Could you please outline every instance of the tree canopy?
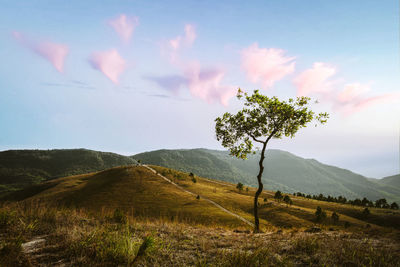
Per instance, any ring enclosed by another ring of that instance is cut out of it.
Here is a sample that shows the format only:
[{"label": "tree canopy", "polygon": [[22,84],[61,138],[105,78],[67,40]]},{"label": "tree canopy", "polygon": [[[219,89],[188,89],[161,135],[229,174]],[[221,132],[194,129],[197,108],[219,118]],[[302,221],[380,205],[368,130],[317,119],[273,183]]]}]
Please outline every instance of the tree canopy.
[{"label": "tree canopy", "polygon": [[253,142],[262,143],[268,142],[271,138],[294,137],[298,130],[305,127],[310,122],[315,121],[324,124],[330,116],[326,113],[315,114],[308,106],[311,99],[307,97],[297,97],[297,99],[290,98],[288,101],[282,101],[275,97],[269,97],[261,94],[256,89],[251,96],[238,89],[237,99],[245,98],[244,108],[235,114],[226,113],[216,119],[216,134],[217,140],[222,141],[223,146],[229,148],[232,155],[246,160],[248,154],[255,152]]}]

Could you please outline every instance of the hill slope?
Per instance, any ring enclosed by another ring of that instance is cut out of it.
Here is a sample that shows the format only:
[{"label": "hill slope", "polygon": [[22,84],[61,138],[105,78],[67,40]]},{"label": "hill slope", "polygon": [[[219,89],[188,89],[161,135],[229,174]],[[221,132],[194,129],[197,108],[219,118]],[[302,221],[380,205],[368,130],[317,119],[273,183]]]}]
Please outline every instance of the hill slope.
[{"label": "hill slope", "polygon": [[116,166],[137,164],[137,161],[131,158],[123,156],[113,153],[101,152],[83,149],[64,149],[62,150],[12,150],[0,152],[0,193],[7,191],[17,190],[26,186],[37,184],[43,181],[56,178],[102,170]]},{"label": "hill slope", "polygon": [[[381,198],[386,198],[390,201],[400,201],[400,187],[394,187],[376,183],[369,180],[363,176],[344,169],[323,164],[313,159],[305,159],[294,155],[288,152],[277,150],[267,150],[263,180],[267,189],[274,190],[280,190],[286,192],[300,192],[308,194],[320,194],[337,196],[341,195],[351,199],[367,197],[368,199],[375,200]],[[250,185],[256,185],[256,177],[258,170],[258,155],[251,155],[248,160],[241,160],[231,157],[227,151],[221,151],[202,149],[192,149],[188,150],[159,150],[138,154],[132,157],[145,163],[163,166],[187,172],[192,172],[198,175],[236,183],[240,182]]]},{"label": "hill slope", "polygon": [[395,175],[386,177],[385,177],[381,179],[377,179],[377,182],[381,184],[382,184],[399,188],[400,186],[400,174]]},{"label": "hill slope", "polygon": [[[47,206],[62,206],[82,208],[95,213],[109,214],[118,208],[137,218],[171,220],[194,224],[213,225],[226,227],[252,229],[246,224],[228,212],[233,212],[251,222],[253,221],[253,205],[255,188],[239,191],[235,188],[236,184],[207,179],[196,176],[196,183],[189,174],[162,167],[152,166],[157,172],[175,183],[178,187],[168,182],[161,176],[142,166],[117,167],[100,172],[55,179],[35,186],[35,190],[28,188],[8,196],[8,200],[16,200],[36,203]],[[384,230],[380,227],[394,227],[399,229],[400,212],[371,208],[371,215],[365,219],[362,214],[362,207],[312,200],[301,197],[291,196],[294,205],[289,206],[278,202],[272,201],[274,192],[265,191],[261,194],[259,208],[260,224],[264,229],[312,227],[315,223],[315,210],[318,206],[327,211],[328,219],[335,210],[340,216],[341,223],[335,225],[330,218],[323,223],[328,227],[344,227],[344,221],[350,222],[354,229],[363,230],[367,222],[371,224],[374,230]],[[225,212],[205,199],[211,200],[229,211]],[[195,198],[200,194],[200,199]]]}]

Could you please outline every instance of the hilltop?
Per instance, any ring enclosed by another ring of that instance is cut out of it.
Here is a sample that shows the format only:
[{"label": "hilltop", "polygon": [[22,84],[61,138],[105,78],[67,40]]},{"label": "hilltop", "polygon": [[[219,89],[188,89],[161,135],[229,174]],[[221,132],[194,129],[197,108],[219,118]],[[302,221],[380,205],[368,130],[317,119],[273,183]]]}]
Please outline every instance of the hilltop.
[{"label": "hilltop", "polygon": [[56,149],[54,150],[11,150],[0,152],[0,195],[8,191],[12,191],[20,189],[24,187],[40,183],[55,178],[97,171],[117,166],[126,165],[133,165],[137,164],[136,160],[131,158],[119,155],[114,153],[102,152],[84,149]]},{"label": "hilltop", "polygon": [[[266,158],[264,164],[265,168],[263,176],[264,187],[270,190],[279,190],[290,193],[299,192],[307,194],[320,194],[336,196],[341,195],[351,199],[367,197],[369,199],[374,201],[380,198],[385,198],[391,201],[400,201],[400,187],[393,184],[380,183],[372,181],[361,175],[355,173],[348,170],[328,165],[321,163],[314,159],[305,159],[284,151],[271,149],[266,151]],[[252,186],[256,185],[256,177],[258,170],[258,165],[259,155],[249,155],[248,160],[244,160],[233,158],[227,151],[223,151],[203,149],[190,149],[186,150],[159,150],[137,154],[132,157],[144,163],[158,165],[187,172],[192,172],[201,176],[218,179],[235,183],[240,182]]]}]

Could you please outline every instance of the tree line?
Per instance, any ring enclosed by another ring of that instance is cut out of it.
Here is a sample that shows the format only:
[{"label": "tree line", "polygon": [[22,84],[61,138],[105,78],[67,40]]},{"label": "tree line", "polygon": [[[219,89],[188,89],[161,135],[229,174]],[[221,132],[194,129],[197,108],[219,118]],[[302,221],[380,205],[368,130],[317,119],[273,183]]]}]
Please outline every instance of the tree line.
[{"label": "tree line", "polygon": [[389,204],[387,200],[384,198],[379,199],[374,202],[370,200],[369,200],[365,197],[362,199],[357,198],[353,200],[349,200],[345,197],[341,196],[335,197],[329,195],[327,196],[322,195],[324,194],[314,195],[306,194],[299,192],[293,194],[296,196],[300,196],[305,198],[318,200],[322,201],[333,202],[358,206],[367,207],[372,207],[390,209],[399,209],[398,203],[394,202],[390,204]]}]

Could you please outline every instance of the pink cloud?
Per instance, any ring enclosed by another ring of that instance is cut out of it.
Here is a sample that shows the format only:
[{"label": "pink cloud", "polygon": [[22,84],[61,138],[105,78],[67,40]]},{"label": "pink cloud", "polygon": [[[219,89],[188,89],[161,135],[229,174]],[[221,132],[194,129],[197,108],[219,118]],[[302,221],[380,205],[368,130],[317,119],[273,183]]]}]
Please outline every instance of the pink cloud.
[{"label": "pink cloud", "polygon": [[344,103],[349,102],[357,98],[363,94],[369,91],[370,91],[370,87],[366,85],[363,85],[359,83],[350,83],[352,84],[347,84],[345,85],[343,90],[339,93],[337,97],[338,101]]},{"label": "pink cloud", "polygon": [[61,73],[64,71],[64,65],[65,59],[70,49],[66,45],[49,42],[39,42],[41,43],[34,42],[28,39],[22,34],[19,32],[12,32],[14,38],[19,41],[22,45],[48,61]]},{"label": "pink cloud", "polygon": [[334,104],[334,109],[340,112],[344,115],[348,116],[373,106],[393,102],[400,101],[400,92],[392,93],[388,93],[376,96],[369,97],[363,96],[363,95],[370,90],[369,86],[356,83],[345,85],[344,89],[338,94]]},{"label": "pink cloud", "polygon": [[130,39],[133,33],[135,28],[139,25],[139,18],[137,17],[129,17],[124,14],[121,14],[121,15],[114,19],[109,21],[109,25],[115,30],[120,37],[125,43],[129,42]]},{"label": "pink cloud", "polygon": [[336,68],[326,63],[316,62],[311,69],[307,69],[296,77],[293,81],[297,88],[297,96],[306,96],[316,92],[320,93],[326,91],[331,90],[332,83],[329,79],[336,73]]},{"label": "pink cloud", "polygon": [[285,51],[280,49],[272,48],[259,48],[257,43],[255,43],[250,46],[242,50],[241,53],[242,68],[246,73],[247,77],[251,82],[256,83],[260,82],[264,86],[268,88],[273,86],[275,82],[276,82],[282,79],[287,75],[292,73],[295,68],[295,63],[294,61],[295,57],[289,57],[285,56]]},{"label": "pink cloud", "polygon": [[168,40],[169,47],[176,51],[185,46],[186,47],[190,47],[194,42],[197,36],[194,26],[190,24],[186,24],[184,28],[184,30],[185,34],[182,36],[180,35],[176,37],[173,39]]},{"label": "pink cloud", "polygon": [[172,75],[160,77],[147,77],[147,79],[156,83],[161,87],[177,95],[181,89],[188,88],[192,96],[203,100],[211,104],[216,102],[228,107],[230,99],[236,95],[237,91],[237,87],[223,84],[223,79],[225,76],[225,71],[221,69],[202,69],[197,62],[187,65],[183,70],[183,75]]},{"label": "pink cloud", "polygon": [[121,57],[116,49],[112,49],[112,50],[100,52],[93,53],[89,59],[90,65],[95,69],[100,71],[113,82],[117,85],[119,77],[125,69],[126,65],[125,60]]},{"label": "pink cloud", "polygon": [[184,28],[184,35],[180,35],[175,37],[175,38],[167,40],[166,44],[162,46],[162,53],[167,55],[171,63],[175,64],[176,65],[182,64],[179,59],[179,52],[184,48],[188,48],[192,46],[197,37],[196,31],[194,26],[190,24],[186,24]]},{"label": "pink cloud", "polygon": [[228,106],[229,99],[235,96],[237,91],[237,88],[233,86],[223,85],[221,84],[223,79],[225,75],[225,71],[216,69],[201,69],[199,64],[195,63],[190,66],[184,71],[184,75],[188,81],[188,87],[190,91],[193,96],[204,100],[211,104],[211,103],[218,102],[224,106]]}]

